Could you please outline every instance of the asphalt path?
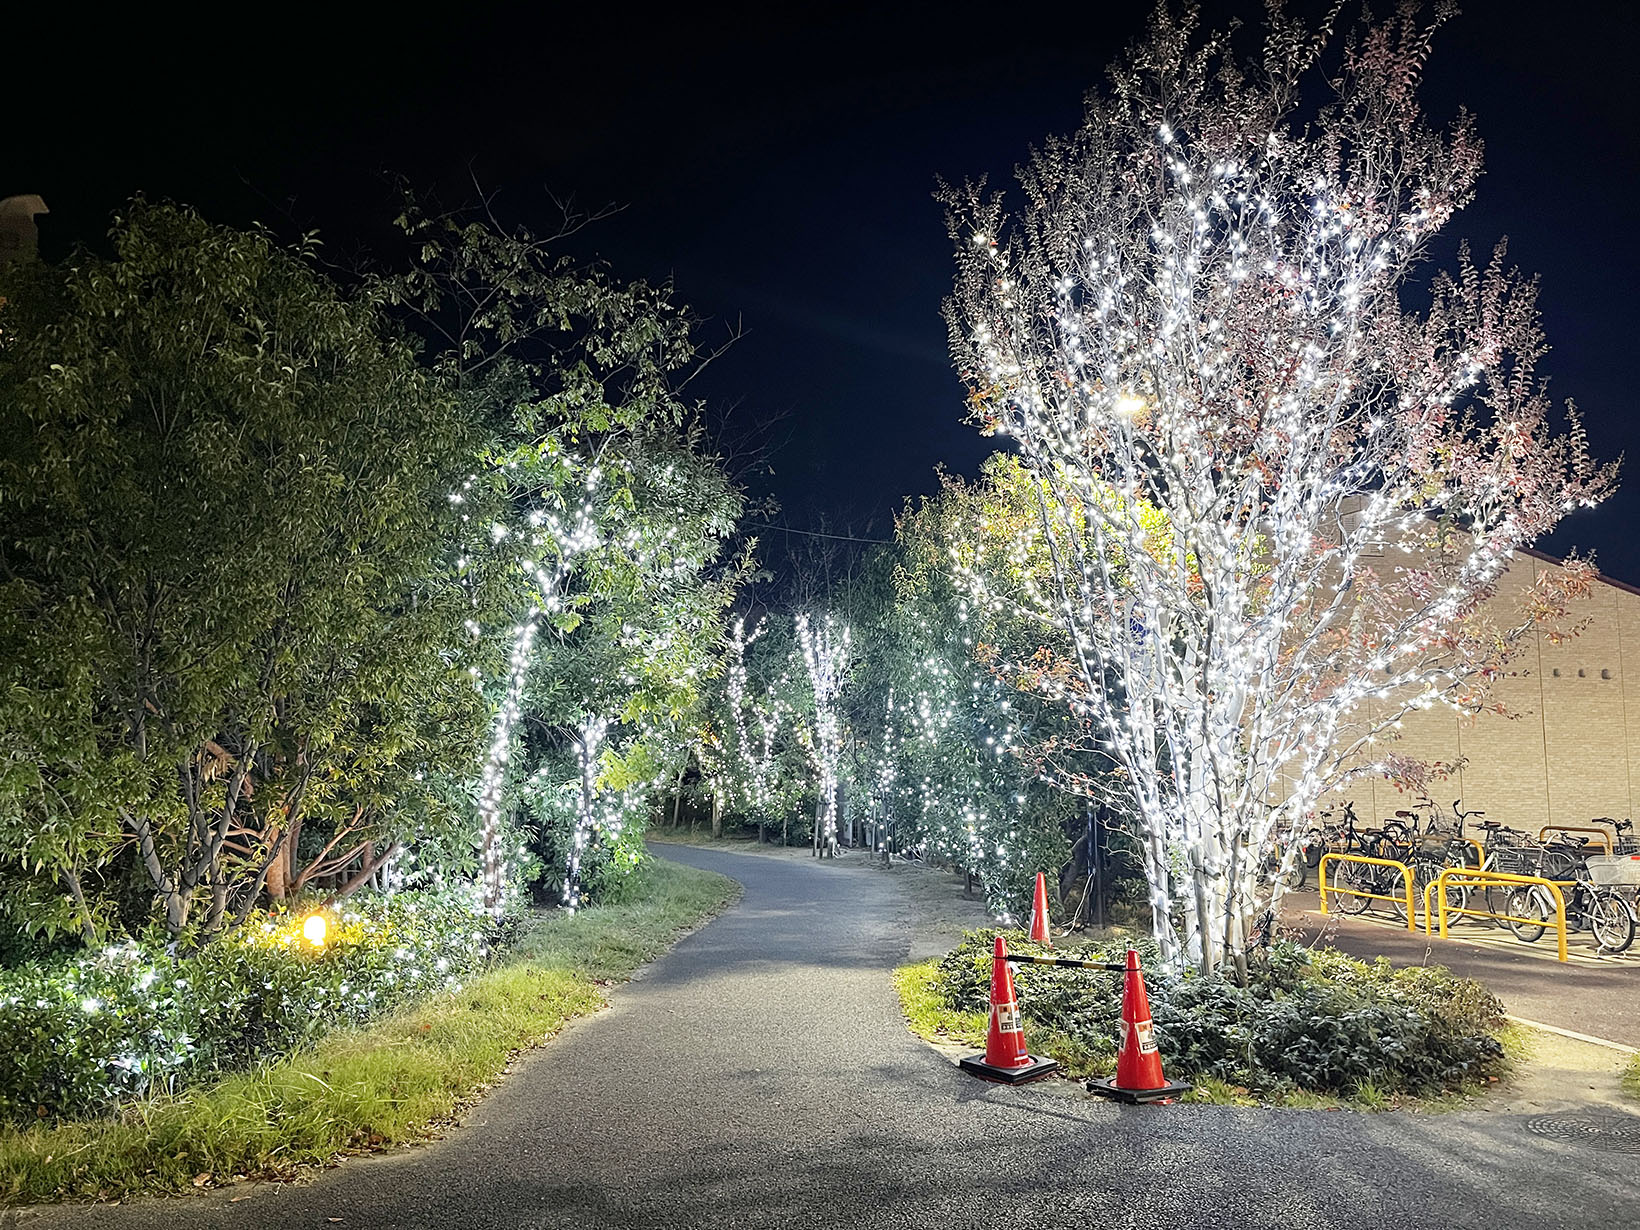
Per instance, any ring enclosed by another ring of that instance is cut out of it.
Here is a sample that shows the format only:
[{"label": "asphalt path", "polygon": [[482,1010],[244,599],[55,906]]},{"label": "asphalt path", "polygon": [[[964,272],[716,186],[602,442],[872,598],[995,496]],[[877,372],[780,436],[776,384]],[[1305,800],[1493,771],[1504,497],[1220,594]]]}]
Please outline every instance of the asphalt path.
[{"label": "asphalt path", "polygon": [[1597,1227],[1633,1225],[1640,1157],[1538,1139],[1519,1115],[1468,1112],[1428,1115],[1274,1111],[1210,1106],[1123,1107],[1090,1098],[1066,1081],[1009,1089],[974,1080],[905,1030],[889,974],[907,952],[910,910],[892,878],[849,861],[822,864],[672,847],[667,857],[732,875],[746,887],[741,903],[645,970],[602,1014],[578,1024],[527,1060],[442,1141],[389,1155],[356,1159],[303,1185],[241,1185],[185,1198],[24,1213],[20,1226],[265,1230],[336,1226],[396,1228],[651,1227],[1249,1227]]}]

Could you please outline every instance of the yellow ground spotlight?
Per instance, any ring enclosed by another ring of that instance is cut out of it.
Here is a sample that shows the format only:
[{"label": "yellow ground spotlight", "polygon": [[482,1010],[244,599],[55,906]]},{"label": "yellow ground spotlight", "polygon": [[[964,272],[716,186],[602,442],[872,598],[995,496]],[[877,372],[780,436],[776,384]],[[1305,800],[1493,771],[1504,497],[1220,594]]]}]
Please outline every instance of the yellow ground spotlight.
[{"label": "yellow ground spotlight", "polygon": [[316,948],[323,947],[327,934],[327,921],[322,914],[316,913],[311,915],[304,921],[303,928],[304,937]]}]

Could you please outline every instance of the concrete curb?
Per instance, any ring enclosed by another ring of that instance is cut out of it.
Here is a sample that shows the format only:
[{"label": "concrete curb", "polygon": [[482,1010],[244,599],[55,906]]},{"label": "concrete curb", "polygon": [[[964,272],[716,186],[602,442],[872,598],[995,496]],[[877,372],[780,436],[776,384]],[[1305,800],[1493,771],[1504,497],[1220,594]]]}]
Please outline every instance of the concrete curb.
[{"label": "concrete curb", "polygon": [[1640,1054],[1640,1049],[1613,1041],[1569,1030],[1559,1027],[1507,1014],[1505,1019],[1515,1023],[1570,1039],[1611,1049],[1629,1055]]}]

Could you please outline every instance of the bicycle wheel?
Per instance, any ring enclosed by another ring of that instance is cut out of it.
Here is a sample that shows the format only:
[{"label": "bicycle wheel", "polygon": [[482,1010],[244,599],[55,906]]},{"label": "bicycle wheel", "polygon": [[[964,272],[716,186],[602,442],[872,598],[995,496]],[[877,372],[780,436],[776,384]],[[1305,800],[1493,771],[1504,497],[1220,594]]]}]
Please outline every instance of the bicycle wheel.
[{"label": "bicycle wheel", "polygon": [[[1469,886],[1449,884],[1444,895],[1447,903],[1447,913],[1449,922],[1461,919],[1469,919],[1475,917],[1464,912],[1469,908],[1471,890]],[[1482,918],[1476,921],[1487,921]]]},{"label": "bicycle wheel", "polygon": [[1506,911],[1510,917],[1507,926],[1521,942],[1533,943],[1540,939],[1547,929],[1547,923],[1554,911],[1541,888],[1530,886],[1515,888],[1510,894]]},{"label": "bicycle wheel", "polygon": [[1398,872],[1391,869],[1374,867],[1372,871],[1374,876],[1373,891],[1388,899],[1374,904],[1383,906],[1387,913],[1398,922],[1403,923],[1407,920],[1407,908],[1404,896],[1406,889],[1406,882]]},{"label": "bicycle wheel", "polygon": [[1364,869],[1358,865],[1343,865],[1335,871],[1331,887],[1338,911],[1345,914],[1358,915],[1365,911],[1371,903],[1369,898],[1357,895],[1358,891],[1375,891],[1372,884],[1363,874]]},{"label": "bicycle wheel", "polygon": [[1586,915],[1587,923],[1601,951],[1613,954],[1623,952],[1632,944],[1634,937],[1634,923],[1624,903],[1615,893],[1605,890],[1593,892]]},{"label": "bicycle wheel", "polygon": [[[1426,890],[1445,868],[1445,864],[1429,858],[1419,857],[1411,862],[1413,896],[1415,907],[1422,909],[1426,899]],[[1446,895],[1450,910],[1462,909],[1467,901],[1467,892],[1460,887],[1449,886]],[[1404,907],[1400,912],[1404,916]]]},{"label": "bicycle wheel", "polygon": [[1405,923],[1407,919],[1407,908],[1405,900],[1399,894],[1404,891],[1404,881],[1397,875],[1391,874],[1381,883],[1375,886],[1374,890],[1392,899],[1384,903],[1387,907],[1389,915],[1398,923]]}]

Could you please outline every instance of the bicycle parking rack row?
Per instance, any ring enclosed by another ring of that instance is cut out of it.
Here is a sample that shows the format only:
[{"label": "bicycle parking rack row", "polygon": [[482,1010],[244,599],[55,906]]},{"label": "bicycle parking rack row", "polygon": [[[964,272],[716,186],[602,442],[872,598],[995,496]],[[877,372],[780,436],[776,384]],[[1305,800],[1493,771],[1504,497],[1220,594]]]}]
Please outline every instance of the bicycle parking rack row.
[{"label": "bicycle parking rack row", "polygon": [[1452,915],[1492,919],[1503,923],[1514,922],[1536,926],[1548,921],[1540,918],[1529,919],[1483,910],[1472,910],[1466,905],[1452,908],[1446,897],[1447,886],[1458,881],[1467,887],[1540,885],[1549,891],[1556,908],[1555,927],[1558,943],[1558,960],[1563,963],[1569,962],[1566,911],[1562,883],[1542,877],[1464,868],[1448,868],[1426,886],[1424,897],[1424,928],[1427,936],[1434,936],[1437,918],[1440,938],[1448,938],[1448,916]]},{"label": "bicycle parking rack row", "polygon": [[[1469,887],[1539,885],[1548,890],[1555,904],[1556,912],[1554,927],[1557,934],[1559,962],[1568,962],[1568,935],[1564,897],[1559,882],[1540,877],[1467,868],[1447,868],[1425,887],[1422,920],[1426,935],[1433,937],[1437,921],[1441,938],[1448,938],[1448,916],[1455,915],[1534,925],[1547,924],[1547,919],[1529,919],[1469,908],[1467,904],[1455,908],[1447,900],[1447,888],[1456,883]],[[1329,852],[1322,857],[1320,867],[1321,912],[1329,916],[1328,891],[1392,903],[1405,909],[1407,930],[1417,933],[1419,920],[1415,904],[1413,871],[1405,862],[1369,856]],[[1393,896],[1329,883],[1328,862],[1378,866],[1394,869],[1400,874],[1404,892]]]}]

